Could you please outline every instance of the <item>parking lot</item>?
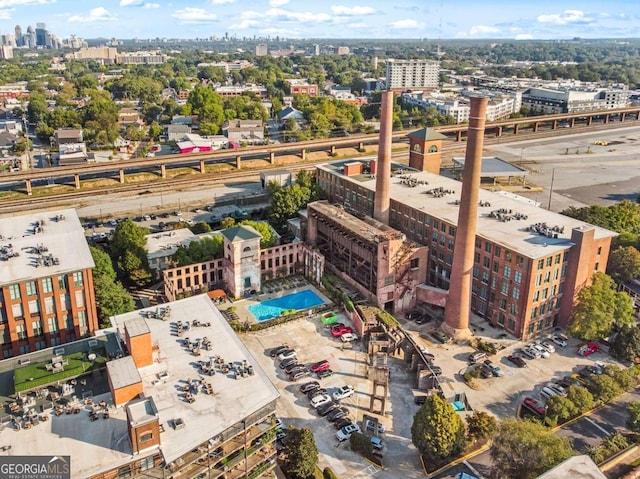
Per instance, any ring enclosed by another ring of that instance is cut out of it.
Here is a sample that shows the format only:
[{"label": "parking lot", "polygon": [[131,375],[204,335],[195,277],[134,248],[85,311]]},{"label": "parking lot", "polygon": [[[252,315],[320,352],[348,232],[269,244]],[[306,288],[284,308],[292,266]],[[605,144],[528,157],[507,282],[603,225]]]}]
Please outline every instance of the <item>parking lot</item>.
[{"label": "parking lot", "polygon": [[[269,355],[270,350],[285,343],[294,348],[301,363],[308,364],[327,359],[335,374],[318,382],[331,394],[342,386],[348,384],[354,387],[356,393],[340,402],[349,409],[351,418],[359,423],[368,410],[373,385],[366,377],[366,355],[360,342],[343,345],[339,338],[333,338],[317,318],[312,318],[270,328],[261,332],[244,336],[243,341],[253,353],[282,395],[278,405],[278,415],[287,426],[308,427],[313,431],[320,456],[320,467],[330,466],[340,477],[349,477],[366,471],[366,477],[375,472],[375,478],[424,477],[416,450],[411,443],[410,432],[413,417],[418,408],[414,403],[410,380],[403,362],[391,357],[389,363],[391,373],[390,396],[387,402],[387,413],[384,417],[376,416],[386,429],[379,437],[384,441],[383,458],[385,469],[376,471],[364,458],[350,450],[348,441],[341,443],[336,439],[336,430],[326,418],[320,417],[314,409],[310,407],[308,398],[299,391],[300,384],[316,379],[315,375],[295,382],[290,381],[278,366],[278,361]],[[350,324],[344,317],[340,317],[341,323]]]}]

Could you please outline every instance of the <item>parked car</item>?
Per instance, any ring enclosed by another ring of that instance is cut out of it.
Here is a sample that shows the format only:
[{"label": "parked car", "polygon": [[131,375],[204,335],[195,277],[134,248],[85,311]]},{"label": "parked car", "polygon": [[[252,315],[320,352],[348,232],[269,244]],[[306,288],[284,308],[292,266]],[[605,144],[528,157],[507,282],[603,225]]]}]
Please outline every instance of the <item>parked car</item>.
[{"label": "parked car", "polygon": [[557,381],[557,385],[558,384],[565,388],[568,388],[572,386],[581,387],[583,387],[583,384],[579,381],[575,379],[570,376],[566,376]]},{"label": "parked car", "polygon": [[312,372],[317,373],[323,371],[327,369],[330,369],[330,364],[328,360],[324,360],[311,364],[310,369]]},{"label": "parked car", "polygon": [[531,359],[537,359],[541,357],[539,352],[530,348],[522,348],[522,353],[526,356]]},{"label": "parked car", "polygon": [[544,416],[546,413],[546,407],[543,403],[536,399],[531,397],[525,397],[523,401],[522,406],[526,407],[529,410],[540,416]]},{"label": "parked car", "polygon": [[511,355],[507,356],[507,359],[518,367],[521,368],[527,367],[527,363],[526,362],[522,357],[514,355]]},{"label": "parked car", "polygon": [[345,416],[339,419],[334,422],[334,427],[337,429],[341,429],[346,426],[353,424],[353,422],[350,418]]},{"label": "parked car", "polygon": [[281,362],[287,359],[297,358],[297,354],[296,354],[295,350],[291,349],[288,350],[283,352],[278,355],[278,360]]},{"label": "parked car", "polygon": [[561,347],[566,347],[568,343],[567,338],[562,335],[553,335],[551,339],[555,344]]},{"label": "parked car", "polygon": [[597,343],[589,342],[580,347],[578,350],[578,354],[583,356],[586,357],[594,353],[599,351],[600,347]]},{"label": "parked car", "polygon": [[318,379],[323,379],[332,376],[334,372],[333,371],[332,369],[326,369],[317,373],[316,374]]},{"label": "parked car", "polygon": [[568,395],[564,387],[558,383],[550,382],[551,383],[547,383],[545,387],[546,387],[555,391],[560,395],[564,396]]},{"label": "parked car", "polygon": [[333,399],[337,401],[340,400],[347,398],[354,394],[354,387],[350,385],[346,385],[341,387],[338,390],[332,394]]},{"label": "parked car", "polygon": [[474,363],[479,362],[487,358],[486,352],[478,351],[477,352],[471,353],[468,358],[468,362]]},{"label": "parked car", "polygon": [[349,414],[349,410],[347,408],[343,407],[339,407],[330,412],[327,416],[327,419],[331,422],[335,422]]},{"label": "parked car", "polygon": [[405,314],[405,318],[409,320],[414,320],[422,316],[422,312],[419,310],[413,310],[411,311],[410,311]]},{"label": "parked car", "polygon": [[353,333],[353,329],[348,326],[335,324],[331,329],[331,335],[334,337],[339,337],[344,334],[349,333]]},{"label": "parked car", "polygon": [[540,394],[543,398],[548,399],[553,396],[559,395],[558,391],[545,386],[546,387],[543,387],[540,393]]},{"label": "parked car", "polygon": [[543,342],[539,344],[550,353],[552,353],[556,352],[556,349],[551,341],[543,341]]},{"label": "parked car", "polygon": [[319,389],[314,389],[308,392],[307,394],[307,398],[310,400],[311,400],[316,396],[320,395],[327,394],[327,390],[323,388],[317,388]]},{"label": "parked car", "polygon": [[448,343],[452,341],[452,338],[443,332],[441,331],[435,331],[432,335],[437,341],[443,344],[444,344]]},{"label": "parked car", "polygon": [[320,416],[325,416],[337,408],[338,408],[338,404],[332,401],[327,403],[323,404],[316,409],[316,410]]},{"label": "parked car", "polygon": [[332,401],[330,396],[326,394],[322,394],[313,397],[310,402],[311,406],[317,409],[320,406],[324,404],[328,403]]},{"label": "parked car", "polygon": [[270,350],[269,353],[270,356],[273,357],[279,356],[282,353],[291,349],[288,345],[281,345]]},{"label": "parked car", "polygon": [[279,366],[280,368],[281,369],[285,369],[285,370],[292,365],[297,364],[297,358],[295,357],[284,360],[285,361],[280,362]]},{"label": "parked car", "polygon": [[490,370],[493,376],[499,377],[504,375],[504,374],[499,366],[492,362],[492,361],[488,359],[486,360],[485,360],[483,364]]},{"label": "parked car", "polygon": [[320,384],[316,381],[310,381],[301,385],[299,389],[301,392],[305,394],[315,389],[319,389],[320,388]]},{"label": "parked car", "polygon": [[356,341],[359,339],[357,335],[353,333],[345,333],[341,335],[340,338],[343,343]]},{"label": "parked car", "polygon": [[385,428],[383,424],[379,422],[377,424],[377,429],[376,426],[376,422],[368,419],[364,423],[364,427],[366,431],[373,431],[378,434],[382,434],[385,432]]},{"label": "parked car", "polygon": [[550,358],[550,353],[543,347],[539,344],[535,344],[531,346],[531,349],[536,350],[537,350],[542,358]]},{"label": "parked car", "polygon": [[305,368],[304,369],[296,371],[296,372],[291,375],[290,374],[290,379],[294,382],[296,382],[301,379],[308,377],[310,375],[309,371]]},{"label": "parked car", "polygon": [[341,428],[336,434],[336,436],[340,442],[350,439],[351,436],[353,432],[361,432],[361,431],[360,427],[356,424],[351,424]]},{"label": "parked car", "polygon": [[383,442],[380,438],[373,436],[370,439],[373,449],[382,450],[384,446]]}]

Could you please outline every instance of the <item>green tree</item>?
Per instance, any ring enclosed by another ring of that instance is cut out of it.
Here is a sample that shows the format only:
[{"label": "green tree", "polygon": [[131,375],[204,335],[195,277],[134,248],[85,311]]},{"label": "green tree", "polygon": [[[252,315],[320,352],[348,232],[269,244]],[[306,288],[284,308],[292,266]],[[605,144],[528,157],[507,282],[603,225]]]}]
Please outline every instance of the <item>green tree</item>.
[{"label": "green tree", "polygon": [[547,407],[547,415],[559,422],[563,422],[571,418],[579,413],[578,409],[572,401],[566,397],[560,395],[550,396],[546,403]]},{"label": "green tree", "polygon": [[622,361],[629,362],[634,362],[635,359],[640,356],[640,326],[634,325],[628,328],[624,328],[616,336],[610,351],[613,356]]},{"label": "green tree", "polygon": [[145,248],[148,229],[137,226],[132,220],[125,220],[116,227],[111,244],[111,253],[112,257],[117,263],[119,268],[128,275],[129,279],[136,285],[141,286],[148,284],[152,279]]},{"label": "green tree", "polygon": [[493,461],[493,477],[503,479],[533,479],[575,454],[571,447],[569,439],[557,436],[538,423],[516,419],[506,419],[501,422],[493,439],[493,446],[490,453]]},{"label": "green tree", "polygon": [[283,467],[288,477],[299,479],[304,479],[313,478],[318,459],[318,452],[312,432],[309,428],[298,429],[290,426],[288,429],[287,440],[285,444]]},{"label": "green tree", "polygon": [[587,340],[606,338],[610,335],[615,324],[621,328],[629,326],[635,323],[635,319],[633,315],[633,301],[626,293],[617,291],[613,279],[601,272],[597,272],[593,275],[592,284],[579,290],[577,303],[572,310],[570,329],[572,335]]},{"label": "green tree", "polygon": [[197,235],[197,234],[201,234],[211,232],[212,230],[208,223],[204,222],[199,222],[190,227],[191,232]]},{"label": "green tree", "polygon": [[149,129],[149,137],[154,139],[158,139],[159,136],[163,133],[163,129],[161,125],[160,125],[155,121],[154,121],[150,124]]},{"label": "green tree", "polygon": [[587,387],[592,394],[595,401],[602,403],[607,403],[623,393],[623,390],[620,385],[616,382],[614,378],[606,374],[599,375],[592,375],[587,384]]},{"label": "green tree", "polygon": [[364,434],[355,432],[350,436],[350,444],[352,450],[359,453],[365,457],[371,457],[373,449],[370,437]]},{"label": "green tree", "polygon": [[223,229],[227,229],[232,227],[235,226],[236,222],[234,218],[230,216],[229,216],[222,218],[221,224],[221,228]]},{"label": "green tree", "polygon": [[614,380],[623,391],[629,391],[633,390],[636,386],[636,381],[632,371],[628,369],[624,369],[619,366],[615,365],[607,365],[604,369],[604,373],[612,377]]},{"label": "green tree", "polygon": [[124,134],[124,138],[131,141],[142,141],[145,137],[145,130],[134,125],[129,125],[126,130]]},{"label": "green tree", "polygon": [[640,433],[640,401],[633,401],[627,405],[627,411],[629,415],[626,422],[626,427],[633,432]]},{"label": "green tree", "polygon": [[260,243],[261,248],[268,248],[277,244],[277,237],[273,236],[273,231],[270,225],[263,221],[244,220],[239,223],[241,225],[247,225],[253,227],[262,237]]},{"label": "green tree", "polygon": [[204,237],[198,241],[192,241],[186,246],[179,246],[172,259],[177,262],[178,266],[185,266],[196,263],[208,261],[222,256],[223,248],[223,237],[219,234]]},{"label": "green tree", "polygon": [[574,385],[567,388],[567,398],[574,404],[577,409],[578,415],[593,408],[595,404],[593,396],[589,390],[583,387],[576,386]]},{"label": "green tree", "polygon": [[465,445],[465,429],[461,418],[454,410],[450,403],[438,395],[434,394],[428,397],[425,403],[415,415],[411,430],[413,443],[428,463],[432,463],[437,466],[444,464],[448,459],[457,456],[463,449]]},{"label": "green tree", "polygon": [[483,439],[491,437],[495,432],[497,428],[497,419],[492,415],[483,411],[474,411],[473,415],[467,416],[466,420],[467,424],[467,432],[470,439],[475,440]]},{"label": "green tree", "polygon": [[97,310],[101,328],[110,327],[109,317],[135,310],[135,303],[132,297],[119,281],[116,281],[116,274],[113,268],[112,261],[108,254],[96,247],[90,245],[90,249],[95,265],[93,271],[94,285]]},{"label": "green tree", "polygon": [[608,273],[617,283],[626,283],[636,278],[640,277],[640,251],[632,246],[621,246],[610,253],[607,268]]}]

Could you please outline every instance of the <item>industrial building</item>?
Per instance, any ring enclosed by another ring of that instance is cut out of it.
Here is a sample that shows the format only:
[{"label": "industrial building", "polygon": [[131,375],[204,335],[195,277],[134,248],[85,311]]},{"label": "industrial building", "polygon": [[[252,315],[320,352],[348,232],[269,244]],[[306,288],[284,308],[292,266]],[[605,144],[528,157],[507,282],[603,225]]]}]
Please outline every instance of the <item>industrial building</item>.
[{"label": "industrial building", "polygon": [[[17,430],[20,437],[11,441],[11,454],[28,456],[70,454],[71,478],[109,479],[132,477],[185,479],[199,477],[233,479],[260,477],[273,469],[276,456],[274,426],[275,405],[279,393],[251,354],[242,343],[206,294],[113,317],[113,328],[102,332],[95,340],[78,342],[68,346],[83,348],[94,361],[106,360],[104,367],[87,375],[70,376],[18,394],[10,422],[4,426]],[[64,348],[39,352],[31,361],[65,363],[68,352]]]},{"label": "industrial building", "polygon": [[62,344],[88,336],[98,329],[92,270],[95,266],[75,209],[56,210],[0,219],[0,335],[3,359]]}]

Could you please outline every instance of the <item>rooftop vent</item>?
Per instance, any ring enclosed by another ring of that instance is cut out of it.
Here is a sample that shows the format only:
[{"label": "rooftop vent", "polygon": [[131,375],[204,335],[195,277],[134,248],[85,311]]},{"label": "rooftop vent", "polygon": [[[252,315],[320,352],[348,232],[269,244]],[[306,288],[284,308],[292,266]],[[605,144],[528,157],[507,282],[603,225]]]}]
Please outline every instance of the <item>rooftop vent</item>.
[{"label": "rooftop vent", "polygon": [[527,230],[549,238],[558,238],[558,235],[564,233],[564,226],[556,226],[558,225],[551,226],[544,223],[535,223],[537,224],[530,225]]},{"label": "rooftop vent", "polygon": [[425,191],[425,194],[428,194],[432,196],[432,197],[439,198],[443,197],[447,195],[454,194],[455,192],[454,190],[446,189],[442,187],[438,187],[436,188],[430,189]]}]

